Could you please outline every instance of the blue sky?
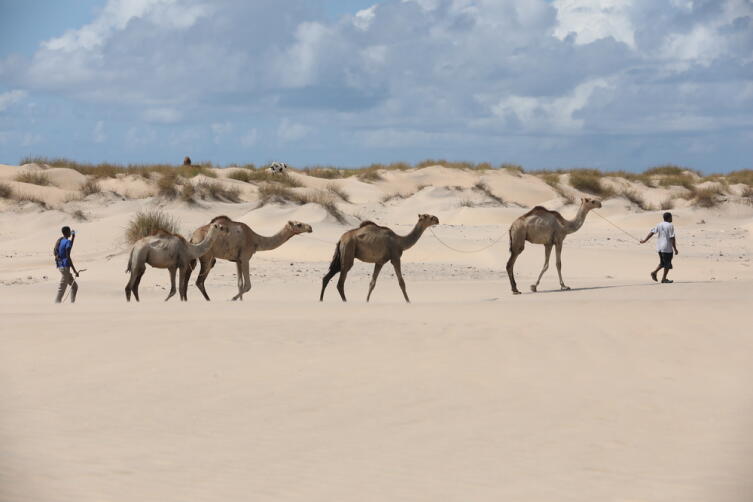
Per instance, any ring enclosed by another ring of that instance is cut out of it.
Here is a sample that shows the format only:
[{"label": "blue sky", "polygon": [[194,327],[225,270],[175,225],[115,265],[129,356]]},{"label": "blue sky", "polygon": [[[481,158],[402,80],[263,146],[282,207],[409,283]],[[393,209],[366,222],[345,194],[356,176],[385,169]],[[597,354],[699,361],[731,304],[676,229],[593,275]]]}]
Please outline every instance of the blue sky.
[{"label": "blue sky", "polygon": [[677,163],[712,173],[753,167],[753,0],[386,0],[378,2],[355,0],[115,0],[43,1],[0,0],[0,163],[15,163],[24,155],[67,156],[81,161],[146,162],[179,162],[184,155],[217,163],[285,161],[297,166],[320,164],[355,166],[376,162],[415,161],[427,158],[518,163],[529,169],[584,167],[637,170],[664,163]]}]

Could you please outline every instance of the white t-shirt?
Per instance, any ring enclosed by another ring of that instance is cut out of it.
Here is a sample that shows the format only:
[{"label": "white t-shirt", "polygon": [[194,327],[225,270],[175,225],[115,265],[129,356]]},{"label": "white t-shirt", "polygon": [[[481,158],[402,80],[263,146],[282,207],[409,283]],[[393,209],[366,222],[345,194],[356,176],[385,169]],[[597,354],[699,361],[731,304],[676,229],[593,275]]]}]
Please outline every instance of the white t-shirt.
[{"label": "white t-shirt", "polygon": [[658,252],[668,253],[672,253],[673,249],[671,239],[675,237],[675,234],[673,224],[665,221],[658,224],[658,225],[651,229],[651,232],[656,234],[657,238],[657,243],[656,247]]}]

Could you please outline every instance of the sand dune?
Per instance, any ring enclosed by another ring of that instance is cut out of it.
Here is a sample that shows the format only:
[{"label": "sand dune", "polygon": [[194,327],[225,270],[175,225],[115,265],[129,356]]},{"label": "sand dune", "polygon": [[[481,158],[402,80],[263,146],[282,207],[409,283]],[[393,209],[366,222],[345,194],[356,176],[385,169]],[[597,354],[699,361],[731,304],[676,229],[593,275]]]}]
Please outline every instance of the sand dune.
[{"label": "sand dune", "polygon": [[[213,182],[240,189],[240,202],[167,200],[157,196],[157,177],[122,176],[98,180],[102,192],[83,197],[78,189],[88,178],[71,169],[0,165],[0,182],[27,192],[48,206],[0,198],[0,317],[0,501],[85,501],[348,500],[356,497],[371,501],[749,501],[753,406],[747,387],[753,373],[753,348],[747,328],[753,303],[753,208],[741,198],[743,187],[731,185],[723,203],[708,209],[677,198],[674,212],[680,250],[671,286],[655,284],[647,277],[656,260],[653,243],[641,246],[614,225],[640,238],[659,220],[661,210],[643,211],[622,196],[606,199],[598,217],[590,214],[583,228],[565,240],[563,274],[572,291],[561,292],[552,266],[536,294],[527,292],[543,263],[543,247],[529,245],[515,266],[523,296],[512,296],[505,272],[508,224],[537,203],[572,217],[577,209],[538,176],[504,171],[472,171],[435,166],[405,171],[386,171],[372,183],[353,177],[330,180],[293,172],[302,193],[336,184],[352,201],[336,203],[349,224],[342,225],[320,205],[272,203],[258,208],[258,185],[227,178],[234,170],[215,170],[215,178],[200,175],[185,182]],[[260,234],[273,234],[290,219],[311,223],[314,233],[295,237],[275,251],[259,253],[251,262],[253,288],[242,303],[227,301],[235,292],[235,265],[220,261],[207,281],[211,304],[191,285],[188,303],[163,302],[169,282],[165,270],[146,270],[139,304],[125,304],[126,226],[136,211],[158,207],[177,218],[185,235],[220,213],[246,223]],[[441,221],[433,232],[449,246],[471,252],[498,241],[479,253],[457,253],[428,233],[403,256],[403,271],[413,303],[405,305],[392,271],[386,266],[369,305],[364,302],[372,266],[358,262],[348,278],[349,304],[342,304],[332,286],[319,304],[320,282],[340,234],[368,218],[407,234],[419,213],[434,213]],[[52,305],[58,279],[50,249],[64,223],[78,230],[74,258],[81,269],[79,303]],[[656,206],[681,187],[651,187],[619,178],[604,182],[628,187]],[[47,173],[48,187],[13,181],[25,169]],[[564,195],[587,196],[568,185],[563,174]],[[481,181],[501,203],[476,187]]]}]

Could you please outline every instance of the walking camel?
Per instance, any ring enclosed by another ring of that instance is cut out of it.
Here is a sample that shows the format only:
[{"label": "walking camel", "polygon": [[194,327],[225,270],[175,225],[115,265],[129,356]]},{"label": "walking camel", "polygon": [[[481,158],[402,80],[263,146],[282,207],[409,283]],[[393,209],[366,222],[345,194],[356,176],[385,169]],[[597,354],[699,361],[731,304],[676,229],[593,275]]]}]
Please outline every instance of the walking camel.
[{"label": "walking camel", "polygon": [[210,223],[195,230],[191,238],[191,242],[198,242],[204,239],[212,224],[219,223],[227,227],[228,231],[215,241],[207,253],[200,257],[200,271],[195,284],[208,302],[210,299],[205,288],[204,283],[209,273],[215,264],[217,258],[235,262],[237,269],[238,294],[234,296],[233,300],[243,299],[243,294],[249,291],[251,287],[249,272],[249,261],[256,252],[276,249],[296,234],[313,232],[311,226],[305,223],[290,221],[276,234],[268,237],[257,234],[245,223],[233,221],[226,216],[217,216]]},{"label": "walking camel", "polygon": [[382,267],[388,260],[392,263],[401,289],[406,302],[410,303],[401,271],[401,265],[400,260],[403,252],[413,246],[428,227],[439,224],[438,217],[426,214],[419,214],[417,223],[411,232],[404,236],[400,236],[387,227],[380,226],[370,221],[363,221],[359,228],[353,229],[344,233],[336,246],[335,252],[327,274],[323,277],[320,301],[323,301],[324,291],[331,278],[339,272],[340,276],[338,281],[337,288],[343,301],[347,301],[345,295],[344,287],[347,274],[353,265],[355,258],[367,263],[374,263],[374,269],[367,296],[368,303]]},{"label": "walking camel", "polygon": [[171,288],[165,301],[169,300],[176,292],[175,275],[179,270],[180,301],[187,301],[187,288],[190,271],[196,259],[206,253],[215,241],[223,234],[227,233],[227,227],[221,223],[212,223],[204,239],[196,244],[189,243],[182,236],[160,231],[155,234],[142,238],[135,243],[131,251],[126,272],[131,274],[125,289],[126,299],[130,301],[131,293],[139,302],[138,288],[147,263],[155,268],[167,268],[170,274]]},{"label": "walking camel", "polygon": [[545,261],[536,283],[530,286],[532,291],[536,292],[541,278],[548,268],[549,260],[552,247],[556,247],[556,263],[560,284],[562,291],[571,289],[563,283],[561,271],[561,255],[563,242],[567,234],[574,233],[582,226],[589,211],[595,208],[602,208],[601,203],[598,199],[582,198],[577,214],[573,220],[567,220],[558,212],[549,210],[541,206],[536,206],[532,210],[516,219],[509,229],[511,254],[506,266],[507,273],[511,284],[513,294],[520,294],[515,281],[513,268],[517,257],[523,252],[525,241],[545,245]]}]

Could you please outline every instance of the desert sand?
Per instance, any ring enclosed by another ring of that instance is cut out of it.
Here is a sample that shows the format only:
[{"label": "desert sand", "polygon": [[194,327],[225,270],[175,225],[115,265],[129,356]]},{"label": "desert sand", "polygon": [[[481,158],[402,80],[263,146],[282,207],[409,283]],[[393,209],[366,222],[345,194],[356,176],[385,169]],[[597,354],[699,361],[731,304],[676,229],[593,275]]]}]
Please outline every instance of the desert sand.
[{"label": "desert sand", "polygon": [[[71,169],[1,165],[0,181],[43,200],[49,207],[0,199],[0,501],[156,502],[268,500],[291,501],[685,501],[749,501],[753,493],[753,399],[749,390],[753,372],[753,341],[749,329],[753,299],[753,208],[734,197],[742,188],[731,186],[729,200],[708,210],[678,199],[674,212],[679,251],[669,285],[656,284],[648,278],[657,261],[653,240],[644,246],[594,214],[564,242],[563,277],[572,290],[562,292],[552,265],[535,293],[528,292],[543,264],[543,247],[529,244],[515,266],[521,296],[512,296],[505,272],[509,223],[536,204],[573,216],[577,210],[538,177],[501,171],[479,172],[437,167],[383,173],[383,180],[367,183],[355,177],[328,181],[292,172],[307,190],[335,183],[351,197],[338,203],[348,222],[341,225],[319,205],[270,204],[257,209],[257,185],[225,178],[231,170],[218,170],[217,181],[240,189],[242,203],[167,201],[155,195],[154,182],[133,176],[101,180],[103,192],[83,198],[75,196],[86,177]],[[167,271],[148,269],[142,282],[140,303],[125,303],[127,250],[123,230],[136,211],[158,207],[177,218],[185,235],[221,213],[248,224],[260,234],[271,235],[292,219],[312,224],[314,233],[295,237],[278,249],[257,254],[251,261],[252,289],[241,303],[228,301],[236,293],[235,264],[219,261],[206,283],[213,302],[206,302],[191,283],[188,303],[162,301],[169,285]],[[405,304],[390,266],[385,266],[370,303],[364,303],[372,266],[357,262],[348,277],[349,303],[343,304],[332,283],[322,304],[316,299],[338,236],[367,218],[407,234],[420,212],[440,218],[434,233],[451,247],[471,251],[495,243],[479,253],[462,253],[446,247],[428,231],[403,257],[403,271],[412,303]],[[52,263],[51,247],[65,223],[78,230],[73,259],[82,272],[77,304],[52,304],[60,276]],[[621,196],[605,200],[599,214],[640,239],[661,218],[661,210],[642,211]],[[21,170],[44,170],[53,184],[43,187],[12,181]],[[677,188],[651,188],[635,183],[631,187],[656,205]],[[481,180],[505,203],[496,203],[472,187]]]}]

